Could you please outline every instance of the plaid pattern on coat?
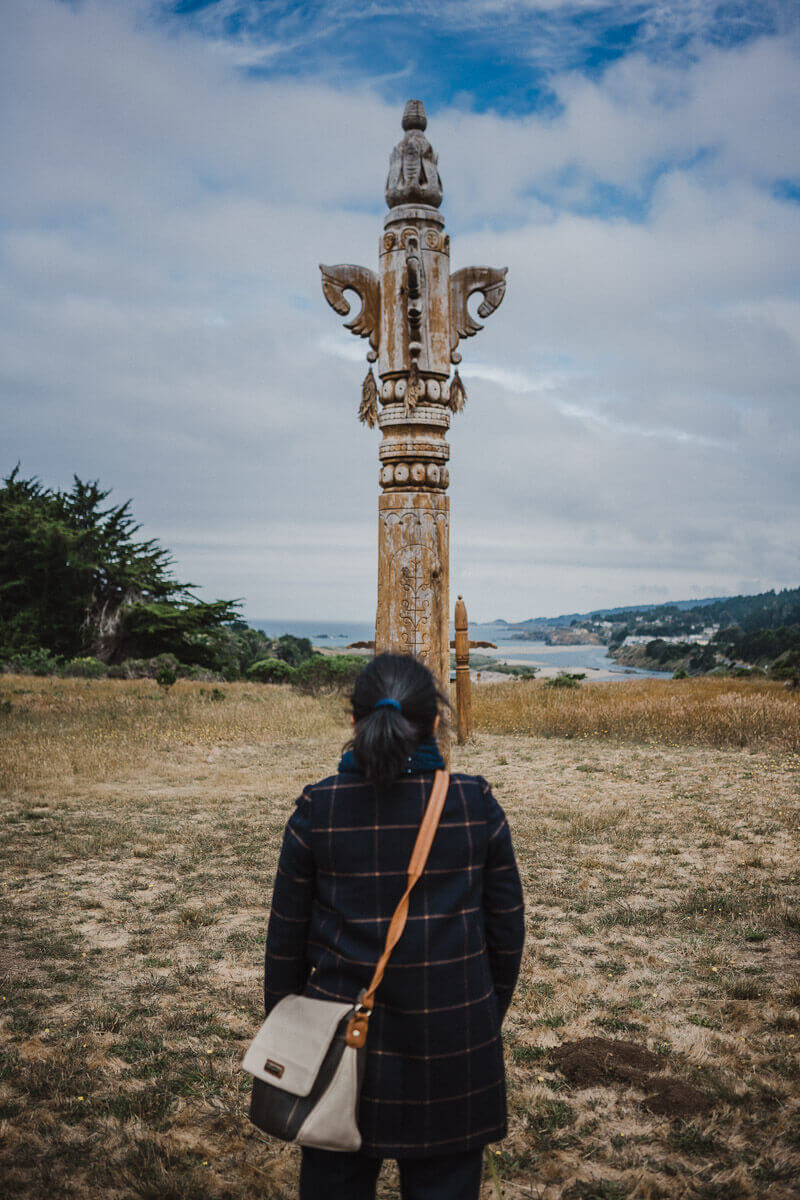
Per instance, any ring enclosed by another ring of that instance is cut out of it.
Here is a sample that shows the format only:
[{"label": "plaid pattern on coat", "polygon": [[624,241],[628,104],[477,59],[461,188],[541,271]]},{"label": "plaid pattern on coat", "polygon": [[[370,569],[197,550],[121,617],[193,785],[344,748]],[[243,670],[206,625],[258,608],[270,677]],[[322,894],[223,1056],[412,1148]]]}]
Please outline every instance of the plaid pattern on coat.
[{"label": "plaid pattern on coat", "polygon": [[[406,928],[389,961],[370,1022],[359,1119],[365,1153],[396,1158],[455,1153],[501,1139],[506,1133],[505,1081],[500,1028],[517,978],[524,939],[523,898],[507,820],[484,778],[454,773],[425,871],[412,893]],[[295,992],[322,999],[353,1002],[369,983],[393,913],[406,884],[408,863],[431,789],[434,772],[424,771],[398,779],[379,793],[358,773],[342,772],[305,789],[287,825],[275,883],[266,948],[265,999],[267,1013],[284,996]]]}]

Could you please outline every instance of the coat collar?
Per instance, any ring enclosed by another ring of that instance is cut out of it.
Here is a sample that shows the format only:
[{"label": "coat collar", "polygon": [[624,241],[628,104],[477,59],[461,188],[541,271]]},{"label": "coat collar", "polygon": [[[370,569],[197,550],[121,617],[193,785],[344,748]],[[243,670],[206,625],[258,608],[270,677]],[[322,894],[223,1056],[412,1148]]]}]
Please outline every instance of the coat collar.
[{"label": "coat collar", "polygon": [[[409,756],[407,766],[403,774],[415,774],[420,772],[440,770],[444,768],[444,762],[434,737],[420,741]],[[363,775],[363,771],[359,765],[352,750],[348,750],[343,755],[338,765],[338,772]]]}]

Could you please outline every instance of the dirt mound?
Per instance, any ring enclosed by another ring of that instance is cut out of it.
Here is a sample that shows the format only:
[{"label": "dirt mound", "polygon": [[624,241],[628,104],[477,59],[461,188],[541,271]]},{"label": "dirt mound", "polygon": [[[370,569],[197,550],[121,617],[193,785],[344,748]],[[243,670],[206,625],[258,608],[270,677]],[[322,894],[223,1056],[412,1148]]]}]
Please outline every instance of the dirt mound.
[{"label": "dirt mound", "polygon": [[591,1037],[563,1044],[552,1052],[552,1060],[555,1066],[572,1082],[581,1087],[587,1087],[603,1083],[610,1078],[629,1083],[648,1082],[650,1074],[667,1068],[667,1059],[639,1045],[626,1041]]},{"label": "dirt mound", "polygon": [[654,1091],[641,1102],[651,1113],[673,1117],[687,1118],[707,1114],[714,1105],[709,1096],[694,1086],[673,1078],[652,1078],[648,1085],[653,1087]]},{"label": "dirt mound", "polygon": [[712,1100],[701,1090],[672,1077],[653,1073],[664,1071],[668,1064],[666,1058],[632,1042],[599,1038],[586,1038],[563,1044],[552,1052],[551,1058],[554,1066],[578,1087],[589,1087],[615,1081],[639,1088],[649,1093],[642,1102],[644,1107],[655,1114],[686,1118],[707,1113],[712,1107]]}]

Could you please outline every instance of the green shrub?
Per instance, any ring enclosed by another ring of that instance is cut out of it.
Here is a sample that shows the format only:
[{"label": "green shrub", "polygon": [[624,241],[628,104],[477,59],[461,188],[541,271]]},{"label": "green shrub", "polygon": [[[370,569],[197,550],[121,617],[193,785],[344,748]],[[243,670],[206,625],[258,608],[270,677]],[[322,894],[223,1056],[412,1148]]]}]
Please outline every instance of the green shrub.
[{"label": "green shrub", "polygon": [[163,671],[171,671],[177,677],[186,669],[174,654],[170,653],[162,653],[148,660],[148,672],[150,677],[158,679],[159,674]]},{"label": "green shrub", "polygon": [[791,679],[795,676],[800,675],[800,650],[793,649],[789,649],[780,654],[772,663],[769,669],[770,676],[777,679]]},{"label": "green shrub", "polygon": [[31,650],[16,652],[9,652],[5,655],[0,655],[0,659],[5,659],[3,666],[5,671],[17,674],[29,674],[41,676],[56,673],[60,668],[63,660],[60,656],[52,654],[49,650],[42,648],[31,649]]},{"label": "green shrub", "polygon": [[545,681],[545,686],[557,688],[576,688],[580,686],[580,681],[585,678],[585,673],[573,673],[561,672],[556,676]]},{"label": "green shrub", "polygon": [[291,666],[298,667],[303,663],[312,659],[316,654],[309,638],[299,638],[290,634],[283,634],[273,642],[273,652],[275,657],[287,663]]},{"label": "green shrub", "polygon": [[97,658],[90,656],[72,658],[62,669],[64,675],[69,677],[90,678],[96,678],[105,677],[108,673],[108,666]]},{"label": "green shrub", "polygon": [[201,666],[194,665],[189,667],[182,666],[177,673],[179,677],[202,682],[214,682],[222,680],[225,677],[220,673]]},{"label": "green shrub", "polygon": [[266,658],[252,664],[246,671],[247,679],[264,683],[291,683],[296,681],[297,675],[297,670],[286,662],[276,658]]},{"label": "green shrub", "polygon": [[108,677],[114,679],[124,679],[143,678],[147,676],[146,665],[146,660],[140,660],[128,659],[123,662],[110,665],[108,669]]},{"label": "green shrub", "polygon": [[164,666],[159,671],[156,677],[156,681],[160,688],[167,690],[174,685],[177,679],[176,672],[168,666]]},{"label": "green shrub", "polygon": [[186,666],[180,662],[174,654],[164,653],[149,659],[140,659],[130,658],[108,668],[108,676],[112,678],[132,679],[147,678],[158,680],[159,676],[162,671],[172,672],[176,678],[183,677],[193,677],[193,668]]},{"label": "green shrub", "polygon": [[222,673],[201,666],[182,664],[174,655],[164,654],[151,659],[137,659],[131,658],[110,666],[107,673],[109,678],[120,679],[133,679],[150,678],[158,680],[160,673],[165,670],[174,673],[176,678],[196,680],[203,682],[220,681],[223,677]]},{"label": "green shrub", "polygon": [[713,669],[716,664],[716,654],[711,644],[698,646],[690,656],[688,664],[689,670],[694,673],[705,673]]},{"label": "green shrub", "polygon": [[297,670],[297,684],[302,691],[314,694],[326,691],[349,690],[365,665],[364,657],[352,655],[337,655],[329,656],[317,655],[302,664]]},{"label": "green shrub", "polygon": [[525,665],[510,665],[498,663],[489,669],[504,674],[510,675],[519,679],[534,679],[539,668],[535,666]]}]

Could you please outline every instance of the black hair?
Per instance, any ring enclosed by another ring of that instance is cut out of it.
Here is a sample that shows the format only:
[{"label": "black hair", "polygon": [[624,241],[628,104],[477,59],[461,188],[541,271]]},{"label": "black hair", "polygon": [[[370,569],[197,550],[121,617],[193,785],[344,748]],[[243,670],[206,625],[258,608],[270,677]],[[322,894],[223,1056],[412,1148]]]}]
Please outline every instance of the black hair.
[{"label": "black hair", "polygon": [[[408,758],[418,743],[433,736],[433,726],[436,718],[450,704],[429,669],[413,657],[385,653],[377,656],[362,670],[355,682],[351,698],[352,709],[356,724],[353,738],[349,743],[357,763],[371,782],[382,785],[398,777],[407,765]],[[380,704],[381,701],[393,701],[393,704]]]}]

